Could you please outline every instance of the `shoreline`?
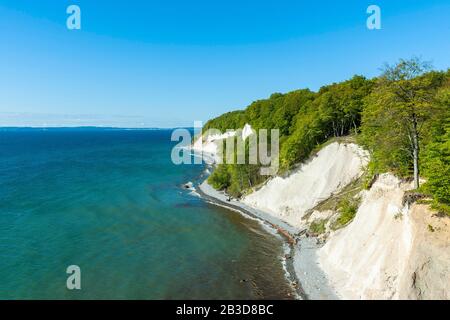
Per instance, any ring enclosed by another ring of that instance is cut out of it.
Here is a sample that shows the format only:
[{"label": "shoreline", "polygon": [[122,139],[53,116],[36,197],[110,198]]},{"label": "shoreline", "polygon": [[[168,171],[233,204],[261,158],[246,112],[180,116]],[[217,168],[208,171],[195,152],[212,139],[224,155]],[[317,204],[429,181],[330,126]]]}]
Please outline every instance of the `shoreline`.
[{"label": "shoreline", "polygon": [[229,201],[227,195],[223,192],[216,190],[205,181],[198,185],[197,192],[201,197],[211,204],[225,207],[233,211],[237,211],[244,216],[260,220],[262,222],[270,225],[284,240],[289,247],[289,253],[283,258],[286,266],[287,278],[298,298],[303,300],[316,299],[324,299],[335,300],[339,298],[329,284],[326,276],[317,263],[316,251],[319,247],[316,243],[315,238],[308,238],[303,236],[307,229],[298,229],[271,215],[265,212],[249,206],[237,200],[233,199]]}]

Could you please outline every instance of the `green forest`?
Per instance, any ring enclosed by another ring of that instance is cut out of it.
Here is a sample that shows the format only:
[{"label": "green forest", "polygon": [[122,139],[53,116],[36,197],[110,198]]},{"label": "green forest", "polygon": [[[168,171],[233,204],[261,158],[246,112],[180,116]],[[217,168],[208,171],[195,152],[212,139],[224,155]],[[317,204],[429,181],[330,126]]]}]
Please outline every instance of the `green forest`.
[{"label": "green forest", "polygon": [[[346,81],[323,86],[316,93],[306,88],[284,94],[275,92],[269,98],[253,102],[244,110],[229,112],[207,122],[202,132],[212,128],[225,132],[228,129],[240,129],[248,122],[255,129],[280,129],[280,174],[288,172],[297,164],[307,159],[325,143],[332,140],[344,139],[355,141],[369,151],[371,159],[366,176],[372,177],[382,172],[391,172],[403,179],[413,179],[416,191],[431,199],[434,209],[450,214],[450,68],[446,71],[435,71],[428,63],[416,58],[400,60],[396,64],[384,66],[380,76],[372,79],[357,75]],[[259,166],[246,164],[239,165],[219,164],[209,178],[209,182],[217,189],[225,190],[232,196],[239,197],[269,178],[259,174]]]}]

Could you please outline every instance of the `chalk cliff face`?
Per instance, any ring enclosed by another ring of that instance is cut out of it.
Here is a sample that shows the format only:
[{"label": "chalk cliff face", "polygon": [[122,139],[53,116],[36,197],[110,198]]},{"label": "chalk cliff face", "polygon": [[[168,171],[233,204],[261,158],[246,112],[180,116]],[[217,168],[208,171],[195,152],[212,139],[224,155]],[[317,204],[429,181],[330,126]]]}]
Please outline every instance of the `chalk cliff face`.
[{"label": "chalk cliff face", "polygon": [[353,221],[345,228],[332,234],[325,245],[318,251],[319,263],[327,275],[332,285],[341,297],[347,299],[425,299],[429,298],[450,299],[450,219],[436,217],[426,206],[414,204],[411,208],[404,206],[402,200],[405,191],[412,188],[411,183],[403,183],[391,174],[382,174],[370,189],[362,194],[362,202]]},{"label": "chalk cliff face", "polygon": [[404,276],[399,288],[399,297],[403,299],[450,299],[450,218],[436,216],[435,212],[429,210],[428,206],[415,204],[410,211],[410,216],[412,223],[412,230],[413,236],[412,249],[409,256],[408,262],[404,271]]},{"label": "chalk cliff face", "polygon": [[[403,204],[404,192],[413,188],[412,184],[403,182],[391,174],[381,174],[370,189],[360,192],[361,203],[352,222],[342,229],[330,233],[325,244],[316,253],[319,264],[339,297],[346,299],[450,299],[450,217],[439,217],[425,205],[414,204],[410,207]],[[368,161],[368,153],[354,143],[340,143],[334,142],[323,148],[312,158],[287,177],[274,177],[258,190],[243,198],[242,202],[249,206],[263,211],[285,222],[298,229],[305,227],[314,220],[327,219],[337,215],[330,210],[322,212],[315,211],[306,219],[302,219],[309,210],[314,208],[318,203],[336,194],[353,181],[362,175]],[[232,132],[225,134],[200,138],[194,145],[194,149],[210,152],[213,157],[217,154],[218,141],[236,133]],[[242,133],[244,140],[252,132],[251,127],[246,125]]]},{"label": "chalk cliff face", "polygon": [[219,149],[223,144],[225,139],[236,136],[239,132],[244,141],[251,135],[255,133],[250,124],[246,124],[242,130],[230,130],[226,132],[219,134],[212,134],[200,135],[195,141],[192,146],[192,150],[195,152],[202,153],[205,160],[210,163],[215,163],[220,162],[219,154]]},{"label": "chalk cliff face", "polygon": [[[450,217],[439,217],[425,205],[414,204],[410,207],[403,204],[404,192],[413,188],[412,183],[406,183],[391,174],[381,174],[369,190],[362,191],[360,195],[362,200],[354,220],[346,227],[330,234],[325,245],[317,251],[319,264],[327,276],[330,283],[340,297],[347,299],[450,299]],[[314,218],[332,217],[334,212],[315,212],[307,219],[301,219],[307,211],[337,192],[361,175],[368,160],[368,155],[356,144],[332,143],[324,148],[312,159],[286,178],[276,177],[268,181],[266,185],[241,200],[246,204],[264,211],[298,228],[302,228]]]},{"label": "chalk cliff face", "polygon": [[347,227],[332,234],[323,248],[319,249],[319,260],[322,267],[328,275],[331,283],[342,297],[348,299],[390,299],[398,296],[398,287],[412,247],[412,230],[410,218],[402,204],[403,193],[410,186],[402,185],[396,177],[387,174],[381,176],[374,184],[371,189],[363,194],[363,199],[354,219]]},{"label": "chalk cliff face", "polygon": [[242,201],[251,206],[267,212],[288,223],[297,228],[302,228],[305,222],[301,219],[308,210],[312,208],[321,201],[330,197],[332,193],[337,192],[362,174],[363,170],[367,163],[368,157],[367,153],[354,143],[350,143],[346,144],[334,142],[320,150],[317,155],[308,162],[304,164],[297,170],[286,178],[280,177],[276,177],[268,181],[265,186],[245,197]]}]

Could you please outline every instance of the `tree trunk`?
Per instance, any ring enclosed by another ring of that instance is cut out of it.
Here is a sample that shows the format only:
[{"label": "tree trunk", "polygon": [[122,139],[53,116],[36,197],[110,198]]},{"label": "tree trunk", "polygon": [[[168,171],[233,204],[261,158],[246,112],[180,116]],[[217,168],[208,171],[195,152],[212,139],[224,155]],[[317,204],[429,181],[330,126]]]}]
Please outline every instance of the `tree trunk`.
[{"label": "tree trunk", "polygon": [[413,118],[413,156],[414,176],[414,185],[415,189],[419,189],[419,140],[417,126],[417,121],[415,115]]}]

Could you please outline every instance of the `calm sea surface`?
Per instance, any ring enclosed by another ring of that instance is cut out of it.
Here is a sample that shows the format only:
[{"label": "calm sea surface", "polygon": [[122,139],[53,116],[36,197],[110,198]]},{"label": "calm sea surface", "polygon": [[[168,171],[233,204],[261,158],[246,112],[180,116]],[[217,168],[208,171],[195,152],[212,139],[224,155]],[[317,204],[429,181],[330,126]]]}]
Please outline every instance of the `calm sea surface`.
[{"label": "calm sea surface", "polygon": [[[170,130],[63,129],[0,129],[0,299],[95,299],[229,299],[288,298],[292,291],[286,281],[280,258],[283,254],[282,241],[268,232],[256,221],[245,219],[237,213],[208,204],[181,187],[188,181],[199,182],[205,169],[202,165],[178,166],[171,164],[170,155],[174,143],[170,141]],[[66,289],[66,267],[77,264],[81,269],[81,291]]]}]

